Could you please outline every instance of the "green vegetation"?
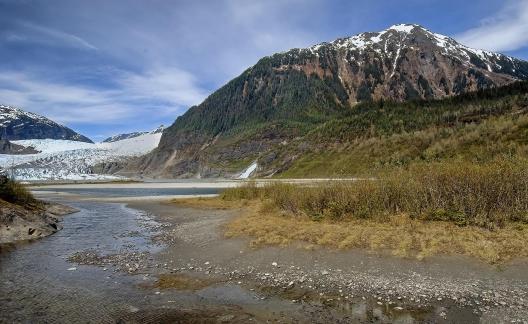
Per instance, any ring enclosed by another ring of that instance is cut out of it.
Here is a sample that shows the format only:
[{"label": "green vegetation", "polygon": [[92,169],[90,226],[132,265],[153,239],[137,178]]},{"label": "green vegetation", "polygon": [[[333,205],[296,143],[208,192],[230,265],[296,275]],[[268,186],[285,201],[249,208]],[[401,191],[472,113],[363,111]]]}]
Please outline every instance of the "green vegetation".
[{"label": "green vegetation", "polygon": [[18,205],[25,207],[38,207],[40,204],[38,200],[34,198],[32,194],[28,191],[26,187],[21,184],[17,182],[12,180],[6,176],[0,174],[0,200],[13,204]]},{"label": "green vegetation", "polygon": [[[225,227],[228,236],[250,236],[253,244],[287,244],[303,241],[308,247],[322,245],[338,248],[365,248],[377,251],[388,250],[396,255],[422,257],[435,254],[456,253],[473,256],[490,263],[504,262],[514,257],[528,257],[528,91],[528,82],[519,82],[504,87],[479,91],[441,100],[419,100],[402,103],[392,102],[366,102],[353,106],[331,103],[326,110],[325,100],[315,102],[289,101],[287,106],[276,106],[276,111],[266,113],[266,107],[250,114],[259,118],[231,123],[223,129],[215,144],[207,148],[209,156],[218,156],[224,167],[239,168],[250,163],[240,157],[257,159],[262,170],[270,170],[275,177],[291,178],[342,177],[373,177],[377,180],[335,181],[314,185],[295,185],[277,182],[261,186],[254,183],[224,191],[220,199],[185,203],[190,206],[197,205],[243,208],[246,212]],[[284,121],[280,117],[285,109],[295,116]],[[299,114],[298,106],[312,107]],[[308,118],[306,111],[311,111],[316,118]],[[235,150],[237,154],[216,154]]]},{"label": "green vegetation", "polygon": [[[520,82],[505,87],[480,91],[442,100],[395,103],[379,102],[361,104],[312,130],[303,138],[287,147],[280,148],[279,156],[284,158],[293,154],[299,155],[279,176],[285,178],[297,177],[356,176],[375,175],[385,170],[416,164],[443,161],[481,163],[486,163],[497,158],[509,158],[513,157],[528,158],[528,82]],[[308,150],[305,143],[310,143]]]},{"label": "green vegetation", "polygon": [[[200,138],[213,143],[200,149],[205,164],[214,169],[237,173],[257,158],[261,169],[280,178],[374,176],[384,171],[415,164],[445,161],[457,162],[486,163],[497,158],[528,158],[528,82],[517,82],[504,87],[488,89],[439,100],[417,100],[405,102],[369,101],[352,106],[343,98],[330,97],[324,94],[336,92],[331,79],[306,76],[302,71],[285,72],[272,68],[247,71],[211,96],[201,105],[190,109],[189,113],[181,116],[167,132],[166,138],[177,141],[174,147],[185,147],[187,140]],[[268,58],[270,66],[275,67],[282,65],[273,58]],[[271,86],[262,86],[267,81]],[[250,96],[257,91],[259,96]]]}]

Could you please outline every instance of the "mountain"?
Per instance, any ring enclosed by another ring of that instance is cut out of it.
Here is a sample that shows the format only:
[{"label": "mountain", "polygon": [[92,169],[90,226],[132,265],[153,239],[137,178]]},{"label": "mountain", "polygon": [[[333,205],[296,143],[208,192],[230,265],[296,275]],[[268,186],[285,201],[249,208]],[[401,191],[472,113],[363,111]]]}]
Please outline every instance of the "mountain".
[{"label": "mountain", "polygon": [[1,139],[14,140],[41,139],[58,139],[92,143],[91,139],[79,134],[74,131],[47,118],[36,114],[24,111],[18,108],[2,105],[0,105],[0,135]]},{"label": "mountain", "polygon": [[165,128],[164,125],[160,125],[159,127],[152,131],[136,132],[120,134],[109,137],[102,141],[102,143],[109,143],[118,141],[122,140],[136,137],[147,134],[155,134],[162,133]]},{"label": "mountain", "polygon": [[276,158],[277,148],[288,145],[292,140],[304,136],[313,129],[340,116],[343,112],[352,111],[362,102],[379,101],[401,102],[413,100],[438,99],[505,85],[528,78],[528,62],[503,55],[469,48],[448,37],[434,33],[418,25],[395,25],[381,32],[373,33],[369,32],[302,49],[295,49],[265,57],[211,95],[200,105],[192,107],[165,130],[157,150],[133,163],[127,168],[155,176],[177,177],[237,176],[256,159],[264,159],[267,165]]}]

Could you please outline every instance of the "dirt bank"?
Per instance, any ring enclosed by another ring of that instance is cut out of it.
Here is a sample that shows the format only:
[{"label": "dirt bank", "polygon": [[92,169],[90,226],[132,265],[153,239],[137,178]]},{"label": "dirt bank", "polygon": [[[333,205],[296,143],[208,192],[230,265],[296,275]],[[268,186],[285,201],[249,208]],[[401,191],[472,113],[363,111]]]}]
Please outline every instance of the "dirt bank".
[{"label": "dirt bank", "polygon": [[16,241],[29,240],[41,238],[52,234],[63,228],[59,223],[62,216],[76,212],[76,209],[61,204],[53,203],[46,203],[41,207],[24,207],[6,202],[0,199],[0,243],[11,243]]}]

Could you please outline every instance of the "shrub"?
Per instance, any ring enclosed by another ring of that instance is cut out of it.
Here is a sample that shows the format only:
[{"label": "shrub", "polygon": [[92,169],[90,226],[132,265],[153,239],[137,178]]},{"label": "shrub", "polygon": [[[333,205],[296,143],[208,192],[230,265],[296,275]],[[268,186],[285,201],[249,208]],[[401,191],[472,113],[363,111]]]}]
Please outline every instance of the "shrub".
[{"label": "shrub", "polygon": [[521,222],[528,223],[528,165],[525,160],[498,160],[480,165],[467,162],[451,163],[444,162],[423,164],[385,173],[376,180],[345,181],[334,181],[311,186],[280,183],[266,184],[260,187],[253,183],[237,188],[227,189],[222,195],[222,199],[256,199],[265,200],[274,207],[297,216],[304,216],[314,220],[328,219],[334,221],[341,221],[355,219],[370,219],[386,221],[392,216],[406,214],[414,219],[451,222],[460,226],[473,225],[490,229],[503,226],[508,222]]},{"label": "shrub", "polygon": [[31,205],[35,206],[38,205],[38,202],[28,190],[21,184],[8,178],[8,177],[4,175],[0,175],[0,199],[15,204],[24,206]]}]

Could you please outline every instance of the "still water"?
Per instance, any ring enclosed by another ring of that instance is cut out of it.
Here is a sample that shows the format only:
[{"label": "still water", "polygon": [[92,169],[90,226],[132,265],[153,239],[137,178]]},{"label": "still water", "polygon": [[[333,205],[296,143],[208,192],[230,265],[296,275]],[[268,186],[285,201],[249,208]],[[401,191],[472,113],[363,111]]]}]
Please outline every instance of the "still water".
[{"label": "still water", "polygon": [[[209,187],[207,188],[68,188],[60,189],[60,191],[66,193],[90,196],[115,197],[132,197],[155,196],[191,195],[208,195],[217,194],[224,189],[220,188]],[[55,192],[58,189],[52,188],[35,188],[39,191]]]}]

